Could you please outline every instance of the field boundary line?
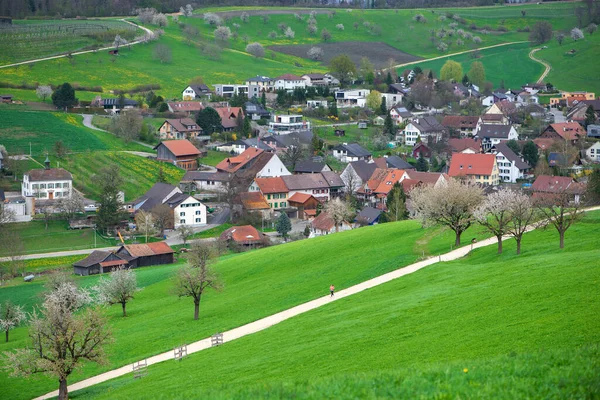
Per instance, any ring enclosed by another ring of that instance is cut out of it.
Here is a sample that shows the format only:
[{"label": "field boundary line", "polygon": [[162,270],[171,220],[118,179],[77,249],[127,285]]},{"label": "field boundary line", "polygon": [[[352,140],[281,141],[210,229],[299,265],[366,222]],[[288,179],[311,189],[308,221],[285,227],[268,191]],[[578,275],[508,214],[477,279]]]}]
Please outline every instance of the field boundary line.
[{"label": "field boundary line", "polygon": [[[24,61],[16,63],[4,65],[0,65],[0,69],[30,64],[33,63],[68,57],[69,53],[53,56],[47,57]],[[114,46],[110,46],[91,50],[87,50],[75,52],[70,53],[71,56],[79,55],[112,49],[116,48]],[[142,26],[126,20],[123,18],[119,20],[121,21],[134,26],[145,31],[147,34],[154,35],[153,31],[147,28]],[[128,43],[126,46],[134,45],[146,42],[142,39]]]},{"label": "field boundary line", "polygon": [[[261,331],[286,320],[352,295],[356,294],[415,272],[428,266],[441,262],[452,261],[468,255],[474,249],[490,246],[498,242],[495,236],[476,243],[472,243],[441,255],[433,256],[423,260],[370,279],[336,292],[334,296],[327,295],[301,304],[230,330],[223,333],[223,343],[229,342],[242,337]],[[131,373],[131,363],[122,367],[85,379],[68,386],[69,393]],[[212,347],[211,336],[186,345],[188,354],[195,353]],[[139,356],[147,359],[147,365],[173,360],[173,350],[149,357]],[[49,393],[35,398],[34,400],[39,400],[52,398],[58,396],[58,390]],[[527,228],[526,232],[532,231],[542,226],[541,224],[535,224]],[[579,212],[600,210],[600,206],[585,208]],[[513,236],[503,236],[502,240],[508,240]]]}]

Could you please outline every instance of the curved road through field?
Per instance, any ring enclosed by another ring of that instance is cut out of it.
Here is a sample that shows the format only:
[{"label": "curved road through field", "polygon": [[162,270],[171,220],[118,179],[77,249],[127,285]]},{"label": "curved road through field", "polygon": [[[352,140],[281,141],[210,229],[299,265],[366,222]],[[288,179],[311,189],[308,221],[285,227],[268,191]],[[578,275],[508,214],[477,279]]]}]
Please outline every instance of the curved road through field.
[{"label": "curved road through field", "polygon": [[[480,242],[461,247],[448,253],[430,258],[371,279],[337,292],[333,298],[327,295],[272,315],[233,329],[223,333],[223,343],[229,342],[242,337],[261,331],[293,317],[326,305],[332,302],[364,291],[417,271],[435,263],[455,260],[465,256],[473,249],[488,246],[497,243],[497,238],[493,237]],[[85,388],[128,374],[132,372],[132,364],[86,379],[68,386],[69,392]],[[187,345],[187,355],[211,348],[211,338],[209,337]],[[147,364],[151,365],[173,359],[173,350],[146,358]],[[58,390],[39,397],[33,400],[49,399],[58,395]],[[589,211],[600,210],[600,205],[584,210]],[[541,225],[528,227],[527,231],[532,231]],[[504,241],[512,237],[504,237]]]},{"label": "curved road through field", "polygon": [[[9,64],[0,66],[0,69],[29,64],[41,61],[63,58],[68,56],[68,54],[62,54],[60,55],[30,60],[11,64]],[[89,50],[81,51],[70,53],[72,55],[78,55],[100,51],[114,49],[114,45],[93,50]],[[149,29],[131,22],[121,18],[121,21],[134,26],[137,28],[144,30],[147,34],[153,35],[154,33]],[[145,39],[134,41],[127,44],[127,45],[133,45],[145,42]]]},{"label": "curved road through field", "polygon": [[531,50],[528,56],[532,60],[542,64],[545,68],[544,72],[542,74],[536,83],[542,83],[547,76],[551,70],[551,65],[544,61],[535,57],[534,56],[534,52],[535,53],[543,48],[537,48],[532,50]]}]

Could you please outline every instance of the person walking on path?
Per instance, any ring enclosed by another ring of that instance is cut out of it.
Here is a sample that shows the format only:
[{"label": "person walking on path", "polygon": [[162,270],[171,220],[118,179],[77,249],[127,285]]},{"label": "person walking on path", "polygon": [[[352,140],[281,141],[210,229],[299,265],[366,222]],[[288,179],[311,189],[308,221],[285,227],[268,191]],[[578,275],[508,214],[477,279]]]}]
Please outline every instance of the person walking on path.
[{"label": "person walking on path", "polygon": [[330,293],[331,293],[330,297],[333,297],[334,295],[335,287],[334,285],[330,285]]}]

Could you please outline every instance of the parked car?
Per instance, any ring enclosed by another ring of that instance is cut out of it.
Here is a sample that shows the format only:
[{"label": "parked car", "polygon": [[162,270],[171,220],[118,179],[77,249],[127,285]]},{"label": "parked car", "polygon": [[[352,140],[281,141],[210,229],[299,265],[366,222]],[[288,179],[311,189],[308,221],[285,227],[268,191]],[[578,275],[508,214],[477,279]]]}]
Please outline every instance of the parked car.
[{"label": "parked car", "polygon": [[96,204],[89,204],[84,206],[84,211],[88,212],[89,211],[97,211],[98,207]]}]

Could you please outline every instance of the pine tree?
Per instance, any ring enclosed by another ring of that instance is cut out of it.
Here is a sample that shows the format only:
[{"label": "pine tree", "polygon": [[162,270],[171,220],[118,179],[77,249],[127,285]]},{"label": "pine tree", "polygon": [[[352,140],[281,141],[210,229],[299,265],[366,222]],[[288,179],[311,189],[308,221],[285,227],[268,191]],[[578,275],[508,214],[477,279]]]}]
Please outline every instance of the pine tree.
[{"label": "pine tree", "polygon": [[291,230],[292,228],[291,223],[289,218],[285,212],[281,212],[280,216],[277,221],[276,225],[276,229],[279,234],[285,239],[287,239],[288,234]]},{"label": "pine tree", "polygon": [[263,107],[266,107],[266,95],[264,91],[263,91],[261,95],[261,99],[260,101]]},{"label": "pine tree", "polygon": [[383,115],[387,113],[387,110],[386,97],[384,96],[383,95],[380,107],[380,114]]},{"label": "pine tree", "polygon": [[427,160],[424,158],[423,153],[424,152],[420,152],[419,155],[419,157],[417,161],[416,166],[417,171],[423,172],[427,172],[429,168],[429,166]]},{"label": "pine tree", "polygon": [[384,124],[383,133],[389,135],[393,137],[395,134],[395,130],[394,123],[390,114],[391,113],[387,113]]},{"label": "pine tree", "polygon": [[408,214],[406,207],[406,195],[404,191],[403,186],[398,182],[396,182],[393,187],[388,194],[386,200],[387,211],[384,213],[382,222],[392,222],[402,220],[407,218]]},{"label": "pine tree", "polygon": [[386,77],[385,83],[389,85],[391,85],[393,83],[393,79],[390,71],[388,71]]},{"label": "pine tree", "polygon": [[462,79],[462,83],[463,85],[468,86],[469,84],[469,78],[466,73]]},{"label": "pine tree", "polygon": [[584,123],[585,127],[586,127],[595,123],[597,119],[595,113],[594,108],[591,104],[587,109],[585,115],[585,121]]},{"label": "pine tree", "polygon": [[251,127],[250,120],[247,116],[246,118],[244,118],[242,129],[242,135],[246,137],[250,137],[251,135]]},{"label": "pine tree", "polygon": [[334,99],[331,103],[331,104],[329,107],[329,115],[332,116],[338,117],[338,112],[337,103]]}]

